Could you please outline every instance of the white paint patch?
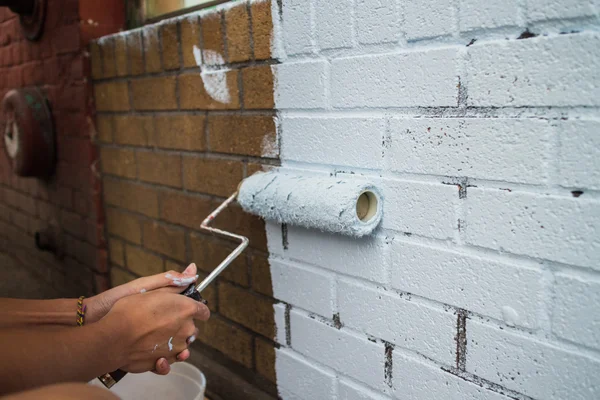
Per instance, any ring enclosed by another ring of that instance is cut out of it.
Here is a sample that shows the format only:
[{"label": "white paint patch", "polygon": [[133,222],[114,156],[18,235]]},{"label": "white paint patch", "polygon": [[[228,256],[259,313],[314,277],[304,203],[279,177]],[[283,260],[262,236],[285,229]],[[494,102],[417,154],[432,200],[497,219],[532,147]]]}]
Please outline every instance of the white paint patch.
[{"label": "white paint patch", "polygon": [[176,286],[186,286],[194,282],[198,279],[199,275],[196,275],[192,277],[186,278],[179,278],[175,277],[169,273],[168,272],[165,276],[165,277],[172,280],[173,284]]},{"label": "white paint patch", "polygon": [[171,351],[173,350],[173,346],[172,343],[173,337],[171,337],[168,342],[168,347],[170,352]]},{"label": "white paint patch", "polygon": [[271,158],[273,157],[277,157],[278,153],[278,147],[275,139],[274,141],[271,136],[267,135],[265,135],[262,140],[262,152],[261,150],[262,157],[267,157]]},{"label": "white paint patch", "polygon": [[510,326],[514,326],[518,324],[519,322],[519,315],[516,310],[511,307],[507,306],[503,306],[501,310],[502,312],[502,316],[505,323]]},{"label": "white paint patch", "polygon": [[193,52],[196,63],[200,69],[204,88],[209,96],[216,101],[225,104],[231,103],[231,97],[227,82],[227,70],[218,70],[210,71],[210,66],[222,65],[226,62],[221,54],[213,50],[200,50],[195,44],[193,47]]},{"label": "white paint patch", "polygon": [[146,289],[142,289],[141,288],[140,293],[145,293],[146,291]]},{"label": "white paint patch", "polygon": [[193,335],[189,337],[188,340],[188,345],[190,345],[196,340],[196,336],[194,335]]},{"label": "white paint patch", "polygon": [[155,344],[154,349],[153,348],[152,353],[154,353],[159,346],[158,344]]}]

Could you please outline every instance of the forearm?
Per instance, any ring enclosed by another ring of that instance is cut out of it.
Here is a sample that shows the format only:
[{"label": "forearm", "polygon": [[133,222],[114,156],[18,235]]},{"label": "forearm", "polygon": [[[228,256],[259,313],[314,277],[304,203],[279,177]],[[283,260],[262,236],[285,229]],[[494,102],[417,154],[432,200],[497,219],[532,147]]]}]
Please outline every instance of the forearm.
[{"label": "forearm", "polygon": [[77,299],[30,300],[14,299],[8,299],[2,298],[0,301],[0,328],[12,328],[27,327],[33,325],[53,325],[76,326],[76,321]]},{"label": "forearm", "polygon": [[123,362],[122,355],[124,350],[120,347],[123,341],[118,329],[113,327],[106,322],[100,322],[79,328],[69,328],[55,329],[43,332],[30,329],[6,329],[0,330],[0,350],[3,360],[0,364],[0,394],[4,394],[29,389],[43,385],[65,382],[87,382],[97,376],[119,368]]}]

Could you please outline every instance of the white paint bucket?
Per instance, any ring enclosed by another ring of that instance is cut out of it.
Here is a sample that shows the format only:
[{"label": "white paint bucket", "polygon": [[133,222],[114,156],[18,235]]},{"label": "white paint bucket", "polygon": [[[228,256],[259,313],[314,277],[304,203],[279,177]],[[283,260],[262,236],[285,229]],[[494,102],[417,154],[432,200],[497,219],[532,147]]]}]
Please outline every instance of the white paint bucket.
[{"label": "white paint bucket", "polygon": [[[183,362],[179,362],[171,365],[171,371],[167,376],[162,376],[149,372],[138,374],[129,373],[119,382],[110,389],[111,392],[118,396],[123,400],[135,400],[139,399],[154,400],[152,399],[161,400],[165,399],[172,400],[203,400],[206,386],[206,378],[200,370],[191,364]],[[95,379],[89,383],[99,387],[105,388],[103,384],[97,379]]]}]

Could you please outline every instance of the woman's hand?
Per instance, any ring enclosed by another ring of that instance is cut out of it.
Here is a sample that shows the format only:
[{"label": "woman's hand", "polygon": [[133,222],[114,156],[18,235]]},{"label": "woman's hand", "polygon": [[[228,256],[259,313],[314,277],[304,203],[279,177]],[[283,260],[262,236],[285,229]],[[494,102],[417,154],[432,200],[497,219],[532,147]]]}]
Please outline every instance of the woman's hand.
[{"label": "woman's hand", "polygon": [[113,288],[83,301],[87,308],[86,315],[86,323],[91,323],[96,322],[103,318],[111,309],[118,300],[131,295],[150,292],[159,289],[173,293],[180,293],[190,284],[196,281],[198,277],[196,265],[192,263],[181,273],[173,271],[140,278],[119,286]]},{"label": "woman's hand", "polygon": [[129,296],[119,300],[101,322],[123,333],[122,354],[122,369],[131,372],[142,372],[154,369],[157,358],[165,358],[168,364],[178,361],[177,355],[185,351],[197,331],[193,319],[205,321],[210,317],[210,310],[203,304],[187,297],[161,290],[156,290],[152,292]]}]

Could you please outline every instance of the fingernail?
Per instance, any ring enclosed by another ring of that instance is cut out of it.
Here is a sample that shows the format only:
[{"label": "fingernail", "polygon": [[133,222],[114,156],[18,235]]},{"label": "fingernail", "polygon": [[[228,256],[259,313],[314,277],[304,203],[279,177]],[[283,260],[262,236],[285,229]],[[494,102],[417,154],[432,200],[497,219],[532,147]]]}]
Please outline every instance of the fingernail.
[{"label": "fingernail", "polygon": [[183,272],[183,274],[191,274],[193,267],[195,267],[195,263],[191,263]]},{"label": "fingernail", "polygon": [[162,368],[166,368],[168,367],[168,363],[166,359],[164,358],[162,358],[159,363],[160,363],[160,367]]}]

